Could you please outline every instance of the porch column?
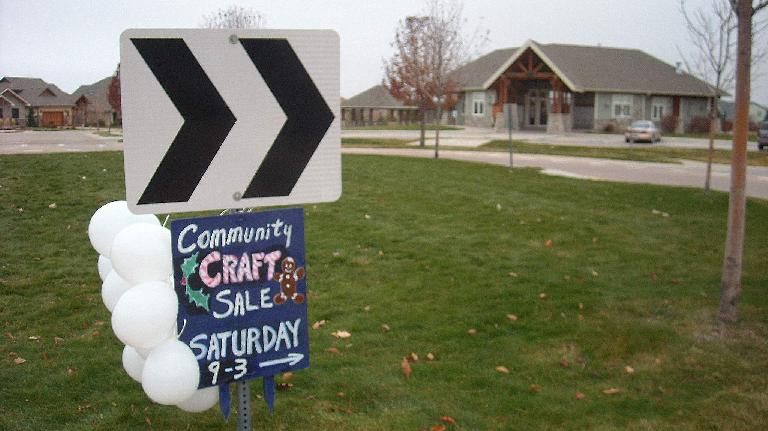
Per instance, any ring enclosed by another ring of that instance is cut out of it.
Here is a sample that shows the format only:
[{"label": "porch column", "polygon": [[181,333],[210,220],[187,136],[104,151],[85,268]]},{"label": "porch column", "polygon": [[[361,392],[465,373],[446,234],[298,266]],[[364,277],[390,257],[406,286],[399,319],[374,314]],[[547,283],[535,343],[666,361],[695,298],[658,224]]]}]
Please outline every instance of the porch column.
[{"label": "porch column", "polygon": [[570,113],[565,111],[570,111],[566,105],[565,96],[566,87],[565,87],[557,76],[555,76],[550,80],[552,92],[552,102],[551,111],[548,118],[547,125],[547,133],[565,133],[570,131]]}]

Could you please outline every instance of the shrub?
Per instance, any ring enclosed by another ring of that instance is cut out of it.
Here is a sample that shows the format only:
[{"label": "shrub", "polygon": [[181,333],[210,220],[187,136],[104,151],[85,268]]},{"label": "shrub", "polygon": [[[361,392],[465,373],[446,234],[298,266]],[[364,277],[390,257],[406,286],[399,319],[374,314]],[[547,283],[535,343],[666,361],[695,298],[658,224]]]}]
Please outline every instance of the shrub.
[{"label": "shrub", "polygon": [[710,129],[710,119],[705,116],[696,116],[698,117],[693,117],[690,123],[687,128],[687,132],[694,133],[708,133]]},{"label": "shrub", "polygon": [[677,117],[673,115],[667,115],[662,118],[661,123],[661,128],[664,133],[674,133],[676,128],[677,122]]},{"label": "shrub", "polygon": [[34,114],[33,110],[30,106],[27,110],[27,126],[30,127],[37,127],[37,123]]},{"label": "shrub", "polygon": [[730,120],[723,120],[721,124],[722,131],[725,132],[731,132],[733,129],[733,122]]},{"label": "shrub", "polygon": [[607,133],[615,133],[616,131],[616,125],[614,122],[610,122],[606,124],[605,124],[603,128],[603,131]]}]

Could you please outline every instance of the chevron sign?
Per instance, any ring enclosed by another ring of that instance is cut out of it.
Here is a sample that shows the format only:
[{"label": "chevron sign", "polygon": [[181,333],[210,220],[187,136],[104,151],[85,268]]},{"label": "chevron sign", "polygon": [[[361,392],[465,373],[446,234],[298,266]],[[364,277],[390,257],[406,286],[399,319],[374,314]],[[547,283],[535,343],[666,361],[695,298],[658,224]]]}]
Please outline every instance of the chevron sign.
[{"label": "chevron sign", "polygon": [[121,80],[126,196],[130,209],[136,213],[165,213],[334,201],[341,195],[340,147],[339,38],[335,32],[322,30],[156,30],[126,30],[121,36]]}]

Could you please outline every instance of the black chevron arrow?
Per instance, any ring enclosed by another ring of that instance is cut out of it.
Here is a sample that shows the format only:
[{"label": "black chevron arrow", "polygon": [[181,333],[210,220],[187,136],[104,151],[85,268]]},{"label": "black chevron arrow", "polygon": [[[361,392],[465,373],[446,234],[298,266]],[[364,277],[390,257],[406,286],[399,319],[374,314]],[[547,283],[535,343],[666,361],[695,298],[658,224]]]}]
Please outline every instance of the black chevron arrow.
[{"label": "black chevron arrow", "polygon": [[289,43],[286,39],[239,39],[242,45],[286,115],[286,121],[244,193],[243,198],[260,197],[288,196],[307,165],[334,118],[333,114]]},{"label": "black chevron arrow", "polygon": [[146,204],[188,201],[236,121],[235,117],[206,74],[186,44],[183,39],[133,38],[132,42],[184,120],[183,124],[139,200],[137,204]]}]

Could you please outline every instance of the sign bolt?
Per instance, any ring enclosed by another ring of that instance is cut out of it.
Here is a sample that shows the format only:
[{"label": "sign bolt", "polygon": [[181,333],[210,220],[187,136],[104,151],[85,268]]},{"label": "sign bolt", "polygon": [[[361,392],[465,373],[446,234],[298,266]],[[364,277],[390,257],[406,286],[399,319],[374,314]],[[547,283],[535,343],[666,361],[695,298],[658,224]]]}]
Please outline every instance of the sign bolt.
[{"label": "sign bolt", "polygon": [[242,193],[240,192],[235,192],[232,196],[235,201],[237,201],[241,200],[242,196]]},{"label": "sign bolt", "polygon": [[238,38],[236,34],[233,34],[229,36],[229,42],[232,44],[237,44],[238,42]]}]

